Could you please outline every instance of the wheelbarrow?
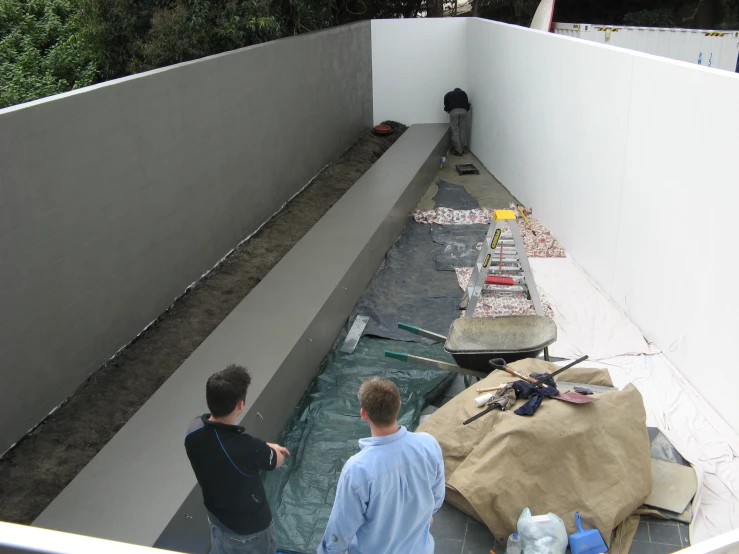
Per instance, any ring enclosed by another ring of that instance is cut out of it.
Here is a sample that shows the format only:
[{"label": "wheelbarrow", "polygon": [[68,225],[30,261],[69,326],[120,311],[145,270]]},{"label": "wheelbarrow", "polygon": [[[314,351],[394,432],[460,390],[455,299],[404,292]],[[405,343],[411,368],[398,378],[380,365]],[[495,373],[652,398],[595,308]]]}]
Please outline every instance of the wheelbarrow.
[{"label": "wheelbarrow", "polygon": [[460,367],[488,373],[492,370],[488,363],[491,359],[502,358],[507,364],[525,358],[536,358],[543,350],[548,361],[547,347],[557,339],[557,330],[555,322],[547,317],[531,315],[485,318],[458,318],[451,324],[448,337],[400,322],[397,327],[412,333],[444,343],[444,348],[454,359]]}]

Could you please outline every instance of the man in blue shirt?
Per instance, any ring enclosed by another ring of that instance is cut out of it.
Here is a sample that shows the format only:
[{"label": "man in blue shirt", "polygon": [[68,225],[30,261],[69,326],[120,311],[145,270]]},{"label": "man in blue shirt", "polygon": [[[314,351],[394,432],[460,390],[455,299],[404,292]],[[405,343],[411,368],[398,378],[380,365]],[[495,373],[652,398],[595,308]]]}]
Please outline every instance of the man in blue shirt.
[{"label": "man in blue shirt", "polygon": [[430,533],[433,516],[441,507],[445,493],[444,467],[441,448],[435,438],[426,433],[412,433],[396,422],[400,406],[400,396],[397,386],[387,379],[372,376],[362,384],[359,391],[360,415],[369,425],[372,437],[359,440],[360,451],[346,462],[338,482],[334,505],[318,554],[350,553],[357,554],[433,554],[434,541]]}]

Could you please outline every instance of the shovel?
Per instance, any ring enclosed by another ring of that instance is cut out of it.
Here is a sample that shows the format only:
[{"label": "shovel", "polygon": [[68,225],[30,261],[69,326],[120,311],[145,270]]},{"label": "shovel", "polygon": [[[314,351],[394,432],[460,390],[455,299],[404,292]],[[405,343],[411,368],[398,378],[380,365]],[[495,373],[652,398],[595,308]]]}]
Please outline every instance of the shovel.
[{"label": "shovel", "polygon": [[581,519],[579,512],[575,512],[576,523],[578,531],[569,537],[570,548],[573,554],[601,554],[609,551],[600,533],[597,529],[593,529],[583,530]]}]

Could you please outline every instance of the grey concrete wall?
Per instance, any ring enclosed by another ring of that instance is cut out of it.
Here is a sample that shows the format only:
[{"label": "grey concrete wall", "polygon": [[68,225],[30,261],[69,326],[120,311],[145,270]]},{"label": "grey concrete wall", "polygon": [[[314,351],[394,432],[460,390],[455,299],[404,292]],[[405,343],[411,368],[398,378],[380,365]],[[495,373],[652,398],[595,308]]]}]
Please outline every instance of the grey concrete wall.
[{"label": "grey concrete wall", "polygon": [[0,454],[62,402],[82,381],[168,307],[176,297],[276,211],[313,176],[355,142],[372,122],[372,75],[370,23],[366,22],[260,45],[123,79],[45,100],[0,111],[0,415]]},{"label": "grey concrete wall", "polygon": [[[176,371],[34,522],[34,526],[149,546],[154,545],[185,552],[196,552],[207,538],[202,507],[197,500],[196,481],[183,446],[186,425],[194,417],[207,411],[203,385],[213,372],[233,362],[249,367],[253,380],[247,395],[247,409],[241,423],[255,436],[274,441],[339,334],[346,319],[406,223],[411,212],[438,171],[438,160],[448,146],[448,124],[413,125],[362,177],[293,248]],[[295,267],[301,267],[300,286],[295,286]],[[331,244],[330,257],[325,255],[327,244]]]}]

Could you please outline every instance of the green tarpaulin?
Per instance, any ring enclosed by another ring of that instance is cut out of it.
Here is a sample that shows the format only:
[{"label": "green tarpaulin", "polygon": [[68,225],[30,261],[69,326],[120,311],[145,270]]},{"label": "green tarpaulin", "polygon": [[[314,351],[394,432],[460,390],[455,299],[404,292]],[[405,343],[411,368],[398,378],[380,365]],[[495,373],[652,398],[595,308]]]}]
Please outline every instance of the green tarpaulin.
[{"label": "green tarpaulin", "polygon": [[[360,408],[357,393],[362,382],[370,376],[379,375],[394,381],[399,388],[402,400],[399,422],[412,431],[418,424],[421,410],[443,394],[456,375],[440,370],[429,369],[384,357],[384,350],[398,349],[398,343],[390,340],[363,337],[352,354],[342,354],[336,348],[328,355],[322,371],[312,384],[295,410],[278,440],[289,449],[292,455],[281,469],[265,474],[264,481],[276,528],[279,550],[289,552],[314,553],[322,538],[332,507],[338,478],[345,461],[359,450],[358,440],[369,435],[368,425],[358,416]],[[440,344],[430,345],[409,342],[402,344],[404,352],[454,362]]]}]

